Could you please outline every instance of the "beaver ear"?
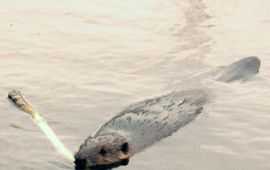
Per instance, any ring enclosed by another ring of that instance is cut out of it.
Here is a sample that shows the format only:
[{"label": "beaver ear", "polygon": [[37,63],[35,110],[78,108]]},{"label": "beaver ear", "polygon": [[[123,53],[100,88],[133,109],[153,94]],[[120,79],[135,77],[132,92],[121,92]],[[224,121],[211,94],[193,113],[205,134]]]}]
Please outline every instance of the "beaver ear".
[{"label": "beaver ear", "polygon": [[128,143],[124,143],[121,147],[121,151],[125,154],[127,154],[129,150],[129,146]]}]

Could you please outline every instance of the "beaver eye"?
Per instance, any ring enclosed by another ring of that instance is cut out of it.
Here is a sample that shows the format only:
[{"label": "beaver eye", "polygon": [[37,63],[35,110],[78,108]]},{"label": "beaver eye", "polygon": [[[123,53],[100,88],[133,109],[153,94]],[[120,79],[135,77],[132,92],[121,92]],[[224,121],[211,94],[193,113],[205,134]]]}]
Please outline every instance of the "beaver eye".
[{"label": "beaver eye", "polygon": [[107,152],[106,150],[102,148],[99,153],[103,156],[104,156],[108,153]]},{"label": "beaver eye", "polygon": [[125,154],[127,154],[129,150],[129,146],[128,143],[124,143],[121,147],[121,151]]}]

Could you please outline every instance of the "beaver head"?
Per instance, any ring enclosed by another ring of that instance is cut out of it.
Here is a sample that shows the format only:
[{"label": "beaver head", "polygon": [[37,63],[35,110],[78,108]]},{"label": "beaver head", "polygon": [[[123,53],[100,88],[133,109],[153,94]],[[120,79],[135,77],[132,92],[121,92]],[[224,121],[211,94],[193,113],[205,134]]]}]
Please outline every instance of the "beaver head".
[{"label": "beaver head", "polygon": [[123,165],[127,165],[129,159],[132,155],[131,149],[130,148],[129,143],[126,138],[118,134],[105,134],[107,135],[102,135],[95,137],[90,137],[80,146],[79,150],[75,155],[75,166],[78,168],[88,168],[95,169],[99,167],[106,167],[111,168],[117,166]]}]

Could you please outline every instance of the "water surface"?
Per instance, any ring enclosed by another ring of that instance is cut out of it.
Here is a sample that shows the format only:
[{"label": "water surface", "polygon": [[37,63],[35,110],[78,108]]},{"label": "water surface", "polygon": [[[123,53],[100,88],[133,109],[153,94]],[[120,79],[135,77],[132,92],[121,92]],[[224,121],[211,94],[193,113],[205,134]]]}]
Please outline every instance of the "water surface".
[{"label": "water surface", "polygon": [[[26,114],[16,109],[6,98],[8,92],[13,88],[20,89],[26,97],[41,113],[68,148],[75,152],[84,139],[95,132],[104,123],[128,105],[138,101],[168,93],[174,90],[181,90],[191,88],[203,88],[211,93],[212,99],[198,119],[168,138],[132,158],[128,166],[119,168],[128,170],[147,169],[165,170],[169,169],[206,170],[243,170],[265,170],[270,168],[270,109],[269,44],[270,14],[269,10],[270,2],[266,0],[234,0],[222,1],[200,0],[176,0],[170,1],[160,0],[142,1],[97,0],[67,1],[54,0],[42,1],[2,0],[0,20],[0,75],[1,79],[0,86],[1,105],[0,122],[0,169],[31,170],[29,169],[54,170],[73,169],[72,164],[62,158],[49,143],[44,135]],[[208,72],[218,67],[251,55],[260,57],[262,61],[261,71],[257,76],[245,83],[224,84],[212,81]]]}]

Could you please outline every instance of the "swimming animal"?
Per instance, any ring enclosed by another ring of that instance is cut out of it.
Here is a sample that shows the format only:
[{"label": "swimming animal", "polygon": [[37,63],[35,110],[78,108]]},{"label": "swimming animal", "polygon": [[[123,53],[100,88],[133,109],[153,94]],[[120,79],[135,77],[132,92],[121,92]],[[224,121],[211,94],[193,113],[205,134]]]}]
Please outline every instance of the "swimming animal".
[{"label": "swimming animal", "polygon": [[110,165],[116,163],[121,163],[126,164],[131,156],[142,151],[146,148],[166,137],[170,135],[196,118],[199,113],[201,113],[203,106],[207,100],[207,95],[201,90],[186,90],[188,91],[173,92],[169,94],[140,102],[139,102],[128,107],[115,117],[102,126],[98,132],[92,137],[87,138],[81,146],[75,156],[75,163],[77,167],[95,167],[103,165]]},{"label": "swimming animal", "polygon": [[[127,165],[129,158],[150,146],[175,132],[180,128],[186,125],[195,119],[202,111],[203,107],[207,101],[207,94],[202,90],[196,89],[198,90],[190,90],[175,92],[162,96],[136,103],[128,107],[102,126],[95,135],[87,138],[84,143],[80,146],[79,150],[75,155],[75,164],[78,169],[87,167],[92,168],[98,167],[102,169],[111,168],[122,165]],[[226,67],[222,68],[216,73],[215,80],[228,83],[234,81],[245,81],[254,76],[259,71],[260,61],[257,57],[248,57],[231,64]]]},{"label": "swimming animal", "polygon": [[[193,89],[178,92],[174,92],[161,96],[136,103],[128,107],[106,123],[92,136],[88,137],[80,147],[74,158],[75,168],[76,170],[87,169],[109,169],[123,165],[127,165],[132,156],[144,150],[159,141],[171,135],[179,129],[192,121],[202,112],[203,108],[208,101],[207,93],[200,89]],[[243,82],[251,78],[259,71],[260,65],[260,60],[256,57],[247,57],[220,69],[216,73],[214,79],[218,81],[228,83],[234,81],[239,81]],[[33,107],[26,101],[18,90],[12,90],[8,96],[11,101],[22,110],[30,114],[35,122],[43,131],[51,142],[60,153],[68,159],[73,160],[72,154],[65,147],[50,128],[45,121]]]}]

